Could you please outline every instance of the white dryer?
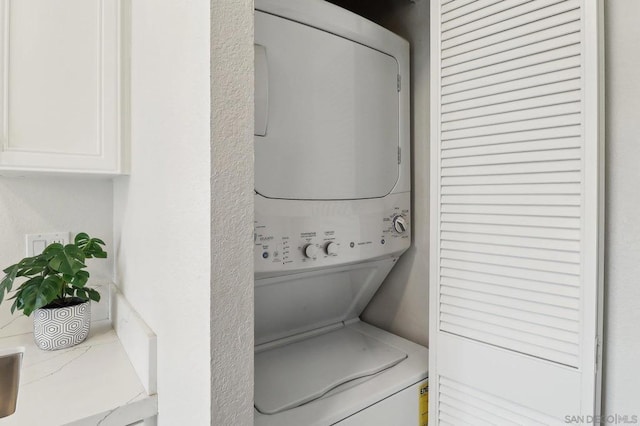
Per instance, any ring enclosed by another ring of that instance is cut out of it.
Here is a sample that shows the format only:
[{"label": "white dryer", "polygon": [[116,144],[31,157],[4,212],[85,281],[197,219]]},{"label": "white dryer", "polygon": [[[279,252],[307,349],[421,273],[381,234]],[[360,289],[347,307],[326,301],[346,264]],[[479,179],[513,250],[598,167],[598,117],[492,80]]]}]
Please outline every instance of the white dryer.
[{"label": "white dryer", "polygon": [[409,46],[406,41],[370,21],[321,0],[256,0],[255,25],[256,112],[255,135],[255,424],[260,426],[319,425],[418,425],[423,419],[420,401],[428,371],[428,350],[421,346],[359,321],[359,316],[398,259],[411,243],[409,112]]}]

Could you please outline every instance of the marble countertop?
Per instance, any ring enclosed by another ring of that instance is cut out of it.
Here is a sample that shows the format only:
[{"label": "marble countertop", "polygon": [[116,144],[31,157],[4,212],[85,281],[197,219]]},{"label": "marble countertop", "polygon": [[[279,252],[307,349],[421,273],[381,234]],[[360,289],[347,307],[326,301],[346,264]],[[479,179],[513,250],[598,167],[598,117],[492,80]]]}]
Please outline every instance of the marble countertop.
[{"label": "marble countertop", "polygon": [[37,348],[34,342],[32,333],[0,338],[0,349],[22,346],[26,348],[22,366],[17,407],[15,414],[0,420],[0,426],[61,425],[87,426],[91,425],[112,426],[126,425],[157,414],[157,396],[147,394],[109,321],[92,322],[90,335],[85,342],[71,348],[57,351],[44,351]]}]

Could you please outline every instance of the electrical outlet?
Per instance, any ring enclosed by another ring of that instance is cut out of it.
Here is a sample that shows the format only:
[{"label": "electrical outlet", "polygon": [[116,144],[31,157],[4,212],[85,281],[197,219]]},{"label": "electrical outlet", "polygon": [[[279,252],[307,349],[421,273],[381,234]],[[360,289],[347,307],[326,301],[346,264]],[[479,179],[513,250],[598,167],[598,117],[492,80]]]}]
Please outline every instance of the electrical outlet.
[{"label": "electrical outlet", "polygon": [[54,243],[58,243],[65,245],[69,243],[70,232],[61,232],[59,233],[52,233],[30,234],[26,234],[26,253],[27,257],[38,255],[50,244]]}]

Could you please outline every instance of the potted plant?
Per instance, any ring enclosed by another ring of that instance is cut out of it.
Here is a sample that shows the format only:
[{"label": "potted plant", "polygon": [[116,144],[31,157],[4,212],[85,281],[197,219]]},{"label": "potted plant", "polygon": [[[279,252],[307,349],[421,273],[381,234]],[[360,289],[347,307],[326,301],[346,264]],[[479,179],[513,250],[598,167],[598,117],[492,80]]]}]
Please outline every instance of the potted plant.
[{"label": "potted plant", "polygon": [[19,278],[25,279],[10,299],[14,301],[10,311],[22,310],[25,315],[30,316],[34,312],[34,336],[37,346],[45,350],[54,350],[66,348],[80,343],[86,339],[90,325],[90,301],[100,301],[100,295],[96,290],[86,287],[90,275],[86,268],[85,260],[91,258],[106,258],[107,254],[102,247],[106,244],[100,239],[91,237],[85,233],[78,233],[73,244],[63,245],[59,243],[54,243],[47,246],[42,253],[32,257],[27,257],[3,270],[6,274],[0,283],[0,305],[3,301],[5,294],[11,292],[15,282]]}]

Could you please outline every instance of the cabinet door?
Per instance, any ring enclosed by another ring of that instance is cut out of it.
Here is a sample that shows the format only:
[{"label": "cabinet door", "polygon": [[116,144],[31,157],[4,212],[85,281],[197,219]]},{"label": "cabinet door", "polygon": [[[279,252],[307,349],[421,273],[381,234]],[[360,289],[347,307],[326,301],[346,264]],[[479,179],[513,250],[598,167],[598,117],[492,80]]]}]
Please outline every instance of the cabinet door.
[{"label": "cabinet door", "polygon": [[602,2],[595,0],[480,1],[440,0],[431,2],[432,127],[431,176],[431,209],[430,350],[431,424],[562,424],[599,413],[600,366],[603,217],[601,90],[600,24]]},{"label": "cabinet door", "polygon": [[0,0],[0,119],[0,169],[9,170],[62,171],[96,173],[118,173],[121,168],[121,135],[120,126],[121,106],[120,67],[120,0]]}]

